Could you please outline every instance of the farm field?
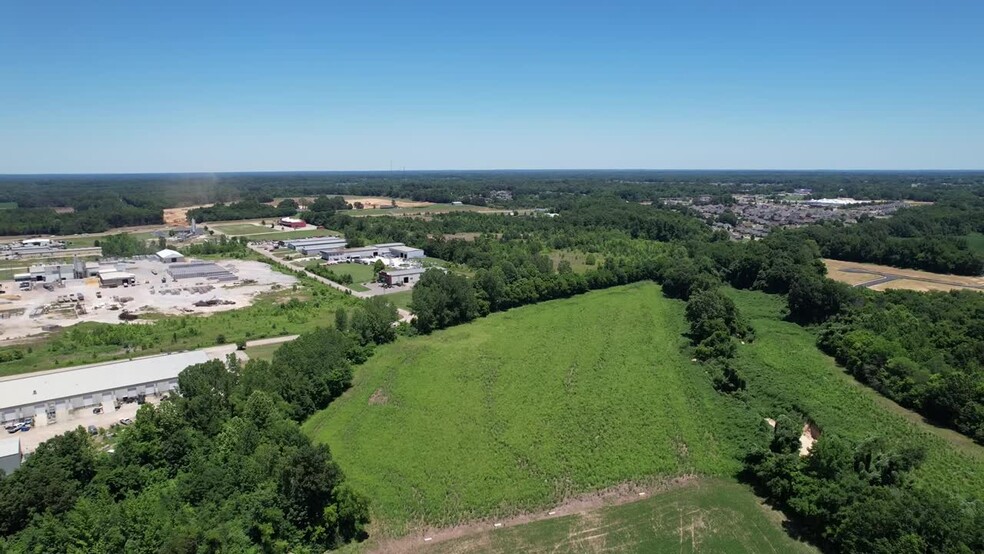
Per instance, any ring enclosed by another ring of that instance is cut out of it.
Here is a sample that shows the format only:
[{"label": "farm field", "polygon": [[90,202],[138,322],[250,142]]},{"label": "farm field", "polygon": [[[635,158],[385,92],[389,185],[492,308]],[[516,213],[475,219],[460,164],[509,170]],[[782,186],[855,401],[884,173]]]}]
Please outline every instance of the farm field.
[{"label": "farm field", "polygon": [[[68,248],[91,247],[95,246],[96,241],[104,239],[106,235],[101,235],[79,236],[63,239]],[[137,239],[137,240],[146,241],[156,238],[153,232],[125,232],[128,234]],[[117,233],[108,233],[112,235]]]},{"label": "farm field", "polygon": [[689,552],[807,553],[818,552],[816,548],[789,537],[775,521],[778,514],[770,513],[747,487],[720,479],[698,479],[678,488],[656,493],[642,500],[581,510],[572,514],[479,533],[438,543],[420,551],[438,554],[486,553],[491,554],[566,552]]},{"label": "farm field", "polygon": [[617,288],[491,315],[481,321],[380,347],[367,363],[357,368],[352,389],[303,425],[308,434],[329,445],[346,474],[373,499],[374,520],[386,536],[401,536],[425,525],[444,526],[480,518],[539,509],[579,494],[625,482],[645,481],[657,476],[692,474],[728,476],[739,470],[740,444],[766,438],[766,425],[759,416],[713,391],[709,377],[685,356],[683,303],[663,299],[658,286],[650,283]]},{"label": "farm field", "polygon": [[[859,285],[863,283],[876,282],[869,287],[873,290],[883,290],[892,288],[921,291],[942,290],[984,290],[984,277],[978,277],[932,273],[918,270],[897,268],[883,265],[823,259],[829,278],[852,285]],[[876,281],[884,278],[884,282]]]},{"label": "farm field", "polygon": [[[602,265],[604,261],[604,257],[599,254],[590,254],[578,251],[568,250],[556,250],[548,252],[548,255],[553,262],[555,269],[561,261],[566,261],[570,263],[572,270],[576,273],[583,273],[591,269],[594,269]],[[587,262],[590,256],[594,258],[594,264],[588,264]]]}]

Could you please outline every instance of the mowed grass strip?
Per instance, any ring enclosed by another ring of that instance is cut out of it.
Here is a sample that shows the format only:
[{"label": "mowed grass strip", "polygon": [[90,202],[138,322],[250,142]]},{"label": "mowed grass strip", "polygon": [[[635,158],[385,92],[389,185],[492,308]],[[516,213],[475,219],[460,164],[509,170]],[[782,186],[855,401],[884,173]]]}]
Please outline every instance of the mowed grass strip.
[{"label": "mowed grass strip", "polygon": [[578,494],[629,481],[679,474],[731,475],[739,469],[740,444],[765,435],[761,419],[739,403],[715,393],[705,372],[680,352],[686,341],[682,302],[663,299],[659,287],[647,282],[495,314],[470,324],[380,347],[368,362],[357,369],[351,390],[303,426],[312,437],[329,445],[345,473],[372,499],[375,526],[385,535],[398,536],[424,525],[443,526],[479,518],[539,509]]},{"label": "mowed grass strip", "polygon": [[753,493],[744,486],[719,479],[702,479],[682,488],[663,492],[637,502],[602,507],[576,514],[481,533],[436,544],[420,551],[431,553],[480,553],[492,554],[578,552],[640,552],[811,553],[819,550],[788,536],[776,522],[777,515],[761,505]]}]

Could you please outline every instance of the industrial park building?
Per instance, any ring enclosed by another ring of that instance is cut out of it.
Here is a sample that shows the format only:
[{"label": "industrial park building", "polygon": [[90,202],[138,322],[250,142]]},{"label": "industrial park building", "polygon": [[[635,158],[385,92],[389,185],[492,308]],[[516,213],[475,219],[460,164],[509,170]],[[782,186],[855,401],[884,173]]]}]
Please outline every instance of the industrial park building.
[{"label": "industrial park building", "polygon": [[328,249],[323,249],[319,252],[324,260],[337,262],[357,260],[367,258],[381,257],[405,259],[416,259],[425,257],[422,249],[407,246],[402,243],[384,243],[365,247],[353,248],[347,249],[339,247]]},{"label": "industrial park building", "polygon": [[406,269],[388,269],[379,272],[379,280],[388,285],[414,285],[428,269],[426,268],[410,268]]},{"label": "industrial park building", "polygon": [[19,468],[22,460],[23,454],[21,447],[20,438],[13,438],[0,439],[0,471],[7,475],[11,474],[15,470]]},{"label": "industrial park building", "polygon": [[297,251],[304,255],[317,254],[321,251],[338,248],[343,248],[346,244],[346,239],[335,236],[328,236],[324,237],[319,237],[286,241],[283,244],[289,248]]},{"label": "industrial park building", "polygon": [[165,263],[179,263],[185,261],[185,256],[179,252],[171,249],[164,249],[157,252],[156,255],[159,260]]},{"label": "industrial park building", "polygon": [[55,370],[10,377],[0,379],[0,417],[4,423],[34,418],[35,426],[42,426],[58,420],[68,418],[72,411],[100,407],[107,411],[114,410],[116,402],[142,395],[160,395],[176,388],[178,374],[188,366],[208,361],[209,357],[204,351],[191,351],[88,366]]},{"label": "industrial park building", "polygon": [[279,224],[282,226],[291,228],[295,229],[299,229],[303,228],[307,226],[306,222],[300,219],[289,217],[284,217],[279,220]]}]

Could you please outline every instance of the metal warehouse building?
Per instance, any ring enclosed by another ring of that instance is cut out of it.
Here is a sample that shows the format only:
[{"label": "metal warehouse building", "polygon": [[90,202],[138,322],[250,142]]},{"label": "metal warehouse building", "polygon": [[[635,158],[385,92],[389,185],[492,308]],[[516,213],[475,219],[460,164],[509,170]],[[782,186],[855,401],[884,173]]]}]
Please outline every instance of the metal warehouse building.
[{"label": "metal warehouse building", "polygon": [[317,253],[322,250],[328,250],[338,248],[343,248],[347,242],[345,238],[331,236],[320,237],[287,241],[285,243],[286,247],[296,250],[305,255]]},{"label": "metal warehouse building", "polygon": [[191,351],[81,367],[62,369],[0,379],[0,416],[4,422],[35,418],[35,425],[46,425],[51,422],[68,417],[72,411],[100,406],[109,411],[114,409],[115,403],[126,397],[135,397],[139,395],[158,395],[172,390],[176,387],[178,374],[188,366],[208,361],[209,357],[204,351]]},{"label": "metal warehouse building", "polygon": [[213,279],[219,281],[234,281],[238,277],[228,269],[211,262],[197,261],[199,262],[175,263],[169,265],[167,271],[175,280],[188,279]]},{"label": "metal warehouse building", "polygon": [[7,476],[20,467],[21,461],[23,455],[19,438],[9,438],[5,439],[0,439],[0,468]]}]

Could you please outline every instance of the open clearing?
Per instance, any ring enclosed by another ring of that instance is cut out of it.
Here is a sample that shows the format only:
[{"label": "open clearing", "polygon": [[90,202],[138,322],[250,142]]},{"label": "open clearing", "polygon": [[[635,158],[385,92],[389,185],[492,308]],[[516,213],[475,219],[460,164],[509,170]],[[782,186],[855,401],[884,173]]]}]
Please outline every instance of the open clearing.
[{"label": "open clearing", "polygon": [[828,275],[832,279],[856,286],[864,286],[874,290],[903,289],[922,291],[970,290],[984,290],[984,277],[976,277],[933,273],[919,270],[904,269],[881,265],[824,259]]},{"label": "open clearing", "polygon": [[[119,316],[123,309],[136,314],[170,315],[215,313],[249,305],[257,295],[292,285],[298,281],[295,277],[275,271],[266,263],[240,260],[223,260],[218,264],[233,271],[237,278],[234,282],[219,283],[205,279],[186,279],[178,281],[168,278],[166,284],[160,282],[166,274],[167,266],[161,262],[142,260],[127,263],[125,269],[135,275],[137,284],[129,287],[100,288],[98,278],[65,281],[65,286],[49,291],[39,285],[29,291],[21,291],[14,288],[8,294],[0,295],[0,311],[22,310],[22,314],[0,319],[0,339],[7,341],[38,334],[52,326],[63,327],[85,322],[122,323]],[[82,302],[58,302],[59,298],[81,293],[84,298]],[[231,302],[210,306],[195,306],[195,302],[212,300]],[[97,299],[97,292],[103,297]]]},{"label": "open clearing", "polygon": [[727,289],[757,332],[758,340],[740,347],[737,363],[749,384],[744,402],[714,392],[707,374],[687,358],[683,302],[663,298],[657,285],[640,283],[495,314],[473,323],[380,347],[370,361],[356,369],[352,389],[304,425],[305,432],[330,446],[338,463],[358,488],[373,498],[373,540],[419,534],[432,529],[541,511],[588,492],[618,485],[681,475],[732,476],[740,467],[740,457],[755,445],[766,444],[769,429],[764,420],[795,408],[804,411],[821,431],[861,441],[875,433],[927,447],[927,461],[914,475],[918,484],[977,499],[984,499],[984,448],[950,442],[934,428],[906,418],[885,407],[876,393],[859,385],[815,346],[815,338],[809,330],[783,320],[783,298],[760,293]]},{"label": "open clearing", "polygon": [[565,552],[724,552],[775,553],[818,552],[815,548],[790,538],[775,521],[779,515],[762,506],[752,492],[738,484],[719,479],[694,479],[676,488],[641,497],[633,495],[634,502],[613,501],[604,506],[578,510],[572,513],[557,509],[555,515],[521,525],[490,529],[488,525],[480,532],[441,542],[432,537],[433,546],[422,548],[423,538],[414,537],[412,548],[400,549],[401,543],[380,547],[377,552],[391,553],[420,551],[437,553],[460,554],[479,552],[493,554]]},{"label": "open clearing", "polygon": [[[583,493],[619,484],[664,476],[697,474],[730,475],[739,469],[737,438],[765,440],[767,428],[761,418],[720,397],[712,388],[709,377],[680,351],[686,344],[682,302],[666,301],[654,284],[637,284],[491,315],[481,321],[380,347],[372,358],[356,370],[353,388],[303,426],[309,434],[329,445],[342,468],[373,499],[374,523],[389,536],[398,536],[430,526],[448,526],[476,519],[542,509]],[[387,402],[369,402],[373,396],[387,398]]]},{"label": "open clearing", "polygon": [[431,204],[420,207],[414,207],[382,209],[341,210],[337,213],[353,216],[383,216],[388,215],[397,216],[401,215],[412,216],[420,216],[424,217],[434,215],[459,211],[472,211],[484,213],[507,213],[508,210],[495,209],[482,206],[468,205],[464,204],[459,205],[449,204]]},{"label": "open clearing", "polygon": [[[561,261],[568,261],[574,273],[583,273],[587,271],[601,266],[604,261],[604,257],[600,254],[590,254],[578,251],[568,250],[554,250],[547,253],[554,263],[554,267],[557,267]],[[594,264],[587,263],[589,255],[594,258]]]},{"label": "open clearing", "polygon": [[183,207],[167,208],[163,209],[163,214],[164,224],[167,226],[186,227],[190,224],[187,215],[188,211],[198,208],[211,206],[213,204],[206,204],[204,205],[200,205]]}]

